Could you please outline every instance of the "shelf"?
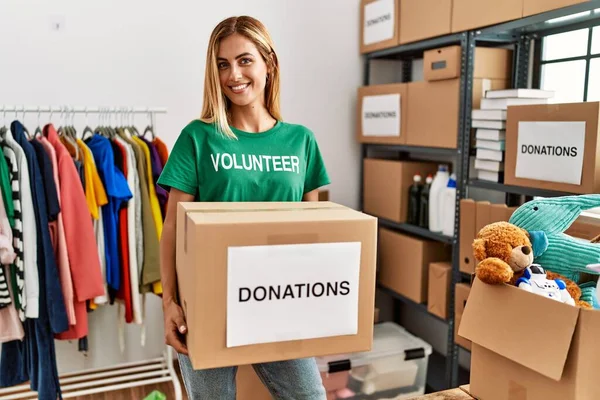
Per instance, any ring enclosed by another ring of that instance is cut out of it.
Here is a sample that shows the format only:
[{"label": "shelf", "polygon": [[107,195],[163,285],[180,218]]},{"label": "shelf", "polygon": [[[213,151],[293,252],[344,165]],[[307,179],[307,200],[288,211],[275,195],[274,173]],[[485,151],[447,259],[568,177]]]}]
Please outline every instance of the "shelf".
[{"label": "shelf", "polygon": [[391,289],[390,289],[383,285],[378,283],[377,287],[380,291],[385,293],[389,295],[395,299],[415,308],[420,311],[447,325],[448,321],[440,317],[429,312],[426,304],[418,303],[398,293]]},{"label": "shelf", "polygon": [[402,152],[417,154],[422,154],[438,156],[457,156],[458,152],[457,149],[444,148],[401,145],[378,144],[367,143],[363,144],[369,149],[377,150],[381,151]]},{"label": "shelf", "polygon": [[576,23],[580,23],[596,19],[600,19],[600,11],[593,11],[600,8],[600,0],[591,0],[582,3],[526,17],[512,21],[480,29],[476,32],[475,39],[479,41],[494,41],[511,36],[516,38],[521,35],[528,34],[540,34],[544,32],[561,28],[565,26],[571,26]]},{"label": "shelf", "polygon": [[457,33],[433,38],[417,42],[404,44],[394,47],[368,53],[366,55],[367,59],[388,58],[399,58],[409,56],[415,56],[420,55],[423,51],[431,49],[450,45],[460,43],[465,35],[464,33]]},{"label": "shelf", "polygon": [[474,179],[469,181],[469,186],[478,188],[498,191],[502,192],[528,196],[551,197],[555,197],[573,195],[573,193],[542,189],[510,185],[488,181]]},{"label": "shelf", "polygon": [[418,236],[422,238],[429,239],[448,244],[452,244],[455,238],[438,233],[433,232],[427,229],[416,226],[411,224],[403,223],[399,223],[388,220],[382,218],[378,218],[379,224],[387,228],[400,231],[405,233],[409,233]]}]

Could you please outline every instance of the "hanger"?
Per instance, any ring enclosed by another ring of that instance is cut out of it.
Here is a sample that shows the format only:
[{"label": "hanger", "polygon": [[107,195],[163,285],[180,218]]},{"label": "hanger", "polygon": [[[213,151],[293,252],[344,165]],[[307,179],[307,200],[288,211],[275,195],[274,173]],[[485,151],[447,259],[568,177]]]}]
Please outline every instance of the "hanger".
[{"label": "hanger", "polygon": [[149,111],[148,116],[150,121],[147,127],[146,127],[142,136],[142,137],[146,138],[145,137],[148,132],[150,132],[153,140],[155,139],[155,135],[152,124],[152,119],[151,114]]},{"label": "hanger", "polygon": [[85,111],[86,125],[83,131],[82,136],[82,140],[86,141],[86,134],[88,134],[88,132],[91,136],[90,137],[94,135],[95,132],[93,131],[89,125],[88,116],[88,111],[86,106]]},{"label": "hanger", "polygon": [[[38,105],[38,123],[33,135],[33,138],[36,138],[39,134],[39,136],[43,136],[43,132],[42,132],[40,120],[41,114],[40,108]],[[52,111],[50,117],[50,119],[52,115]]]}]

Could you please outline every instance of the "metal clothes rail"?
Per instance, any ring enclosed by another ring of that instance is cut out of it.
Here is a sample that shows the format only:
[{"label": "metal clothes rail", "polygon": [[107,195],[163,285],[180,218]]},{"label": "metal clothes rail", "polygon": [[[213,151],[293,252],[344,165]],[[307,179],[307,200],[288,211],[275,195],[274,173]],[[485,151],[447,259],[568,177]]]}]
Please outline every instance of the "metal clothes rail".
[{"label": "metal clothes rail", "polygon": [[[104,367],[70,372],[60,375],[59,380],[63,398],[70,398],[155,384],[163,382],[172,382],[176,400],[182,400],[182,387],[174,367],[173,350],[167,345],[162,357],[126,363],[110,365]],[[0,113],[6,122],[7,113],[23,114],[28,113],[56,113],[65,115],[80,114],[120,115],[125,116],[135,114],[147,114],[151,120],[151,124],[154,128],[156,114],[163,114],[167,112],[166,108],[156,107],[101,107],[2,105],[0,109]],[[21,385],[0,389],[0,398],[5,400],[28,399],[37,399],[37,392],[31,391],[28,383]]]}]

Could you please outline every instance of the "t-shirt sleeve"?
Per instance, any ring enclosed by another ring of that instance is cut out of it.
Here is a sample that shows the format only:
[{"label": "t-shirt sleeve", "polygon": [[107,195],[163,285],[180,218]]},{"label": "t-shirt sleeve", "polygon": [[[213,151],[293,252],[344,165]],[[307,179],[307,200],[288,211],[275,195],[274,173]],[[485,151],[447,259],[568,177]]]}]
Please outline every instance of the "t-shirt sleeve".
[{"label": "t-shirt sleeve", "polygon": [[196,195],[198,191],[197,161],[196,148],[193,139],[188,131],[184,129],[179,136],[156,183],[169,192],[171,187],[192,195]]},{"label": "t-shirt sleeve", "polygon": [[305,180],[304,187],[304,194],[331,183],[328,173],[317,142],[312,132],[309,132],[308,138],[307,159]]}]

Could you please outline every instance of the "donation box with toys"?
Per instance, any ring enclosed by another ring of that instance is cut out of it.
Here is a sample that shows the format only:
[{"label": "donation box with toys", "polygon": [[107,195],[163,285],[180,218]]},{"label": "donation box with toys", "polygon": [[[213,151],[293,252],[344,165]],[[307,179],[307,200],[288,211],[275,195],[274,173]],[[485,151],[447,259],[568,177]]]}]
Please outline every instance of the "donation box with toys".
[{"label": "donation box with toys", "polygon": [[323,355],[367,351],[372,347],[377,237],[377,218],[331,202],[245,202],[241,203],[182,203],[178,205],[176,263],[180,301],[188,324],[186,341],[193,368],[202,369],[276,361]]},{"label": "donation box with toys", "polygon": [[600,368],[600,343],[598,336],[600,329],[600,313],[597,292],[600,257],[600,244],[595,240],[576,239],[564,233],[579,216],[581,212],[600,206],[600,195],[583,195],[531,200],[516,209],[508,222],[492,223],[482,228],[472,244],[477,265],[473,285],[459,326],[458,335],[472,341],[470,392],[474,397],[489,400],[539,399],[558,400],[600,399],[600,388],[597,372]]}]

